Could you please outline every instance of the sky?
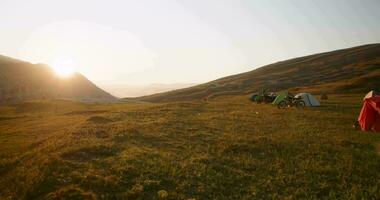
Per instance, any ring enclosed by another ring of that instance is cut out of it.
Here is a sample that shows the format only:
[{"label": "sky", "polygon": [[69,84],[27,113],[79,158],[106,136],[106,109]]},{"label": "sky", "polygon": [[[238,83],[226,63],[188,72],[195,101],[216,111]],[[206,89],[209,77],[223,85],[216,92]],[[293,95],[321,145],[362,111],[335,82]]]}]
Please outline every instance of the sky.
[{"label": "sky", "polygon": [[185,84],[202,83],[233,74],[249,71],[264,65],[295,57],[371,43],[380,43],[380,0],[216,0],[53,0],[0,0],[0,54],[36,63],[45,63],[56,68],[74,69],[83,74],[97,85],[106,87],[111,90],[113,86],[137,86],[155,84]]}]

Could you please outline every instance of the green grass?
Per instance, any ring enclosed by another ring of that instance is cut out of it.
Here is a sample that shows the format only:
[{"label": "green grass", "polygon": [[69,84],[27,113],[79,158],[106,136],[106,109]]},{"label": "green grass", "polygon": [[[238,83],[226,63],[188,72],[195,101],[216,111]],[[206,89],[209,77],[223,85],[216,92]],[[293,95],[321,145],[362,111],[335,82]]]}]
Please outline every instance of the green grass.
[{"label": "green grass", "polygon": [[355,199],[380,199],[380,156],[375,152],[380,140],[379,134],[361,132],[353,129],[352,125],[360,111],[361,95],[330,95],[328,100],[322,102],[323,107],[317,108],[279,110],[271,105],[259,105],[249,102],[245,96],[231,97],[221,97],[208,101],[197,101],[161,104],[137,103],[111,104],[83,104],[64,101],[38,101],[0,107],[0,193],[0,199],[157,199],[162,198],[171,199]]}]

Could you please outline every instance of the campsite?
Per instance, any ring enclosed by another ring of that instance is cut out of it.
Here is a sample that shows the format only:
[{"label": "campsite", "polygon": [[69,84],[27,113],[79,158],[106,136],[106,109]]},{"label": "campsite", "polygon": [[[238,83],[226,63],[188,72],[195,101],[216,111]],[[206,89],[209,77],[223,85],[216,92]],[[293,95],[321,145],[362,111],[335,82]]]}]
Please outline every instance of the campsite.
[{"label": "campsite", "polygon": [[[135,98],[117,99],[99,88],[79,73],[67,79],[37,79],[41,75],[48,76],[53,73],[42,66],[0,57],[2,70],[9,79],[4,86],[17,89],[3,90],[0,110],[0,199],[312,199],[377,199],[380,195],[380,170],[379,97],[375,90],[379,80],[379,45],[373,44],[293,59],[274,65],[285,73],[291,70],[293,82],[288,89],[266,89],[280,86],[276,81],[268,85],[266,81],[275,74],[280,76],[278,69],[271,72],[273,65],[264,66],[253,71],[228,77],[193,87]],[[343,54],[361,55],[334,66],[335,72],[329,76],[322,61],[333,58],[337,64]],[[313,78],[323,76],[331,82],[315,85],[302,79],[305,73],[323,75],[309,76]],[[25,93],[23,88],[18,88],[21,83],[29,83],[28,88],[36,85],[39,89],[34,93]],[[19,72],[23,82],[12,76]],[[72,87],[71,83],[80,83],[80,87]],[[345,72],[351,68],[356,75]],[[302,67],[293,67],[302,61]],[[245,84],[253,80],[255,84]]]},{"label": "campsite", "polygon": [[2,198],[9,196],[28,199],[83,198],[91,199],[99,196],[105,199],[156,198],[158,191],[166,191],[169,199],[217,199],[278,198],[317,199],[327,197],[331,199],[353,199],[357,198],[374,199],[379,196],[380,164],[379,154],[380,134],[368,134],[352,127],[352,122],[358,118],[364,95],[341,94],[329,96],[329,100],[321,100],[321,107],[297,109],[279,109],[270,104],[256,104],[251,102],[247,96],[218,97],[207,102],[201,101],[151,104],[129,103],[105,105],[91,105],[66,101],[37,101],[0,107],[1,130],[1,172],[0,189]]},{"label": "campsite", "polygon": [[[272,65],[264,66],[253,71],[224,78],[188,88],[140,97],[119,99],[104,91],[80,74],[64,79],[57,78],[52,71],[45,67],[5,57],[0,57],[0,67],[6,79],[1,79],[3,88],[0,111],[0,199],[316,199],[378,199],[380,195],[380,172],[379,95],[375,90],[379,84],[379,44],[373,44],[293,59]],[[306,81],[303,77],[306,73],[316,75],[308,77],[317,80],[321,76],[330,81],[316,84]],[[265,82],[275,76],[281,76],[278,69],[284,74],[281,82]],[[280,88],[287,79],[290,70],[293,82],[286,88]],[[339,61],[347,54],[361,55],[352,60]],[[327,68],[324,63],[327,58],[338,64]],[[41,74],[53,78],[40,80]],[[355,75],[347,73],[347,69],[353,70]],[[302,67],[293,67],[302,62]],[[336,72],[329,75],[331,68]],[[20,82],[17,77],[25,77]]]},{"label": "campsite", "polygon": [[279,109],[283,109],[288,107],[292,107],[301,108],[306,106],[307,107],[316,107],[320,106],[320,103],[312,94],[308,93],[301,93],[294,95],[288,92],[283,91],[277,94],[273,92],[269,94],[263,92],[260,94],[253,94],[249,99],[254,102],[258,104],[263,103],[272,103],[272,104],[277,106]]},{"label": "campsite", "polygon": [[66,0],[62,1],[42,0],[0,0],[0,200],[299,200],[338,199],[380,200],[380,0],[238,0]]}]

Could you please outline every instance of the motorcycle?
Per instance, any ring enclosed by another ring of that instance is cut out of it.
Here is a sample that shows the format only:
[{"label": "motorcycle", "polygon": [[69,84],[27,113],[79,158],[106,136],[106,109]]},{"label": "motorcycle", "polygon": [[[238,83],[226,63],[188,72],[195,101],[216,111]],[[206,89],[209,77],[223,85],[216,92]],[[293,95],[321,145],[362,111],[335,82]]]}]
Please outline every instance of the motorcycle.
[{"label": "motorcycle", "polygon": [[296,97],[286,96],[284,100],[280,101],[277,105],[278,108],[281,109],[285,109],[287,107],[294,107],[298,108],[303,107],[305,106],[305,102],[303,101],[301,97]]}]

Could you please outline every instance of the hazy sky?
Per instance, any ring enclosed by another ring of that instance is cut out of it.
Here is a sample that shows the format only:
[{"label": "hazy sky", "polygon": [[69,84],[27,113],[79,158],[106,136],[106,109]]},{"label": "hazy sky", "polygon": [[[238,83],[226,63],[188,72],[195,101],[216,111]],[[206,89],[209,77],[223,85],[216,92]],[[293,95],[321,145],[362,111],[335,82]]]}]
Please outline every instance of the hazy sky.
[{"label": "hazy sky", "polygon": [[369,43],[380,43],[380,0],[374,0],[231,0],[74,0],[0,0],[0,54],[26,60],[34,63],[41,62],[53,65],[70,65],[99,85],[115,84],[136,85],[155,83],[199,83],[232,74],[250,70],[263,65],[294,57]]}]

